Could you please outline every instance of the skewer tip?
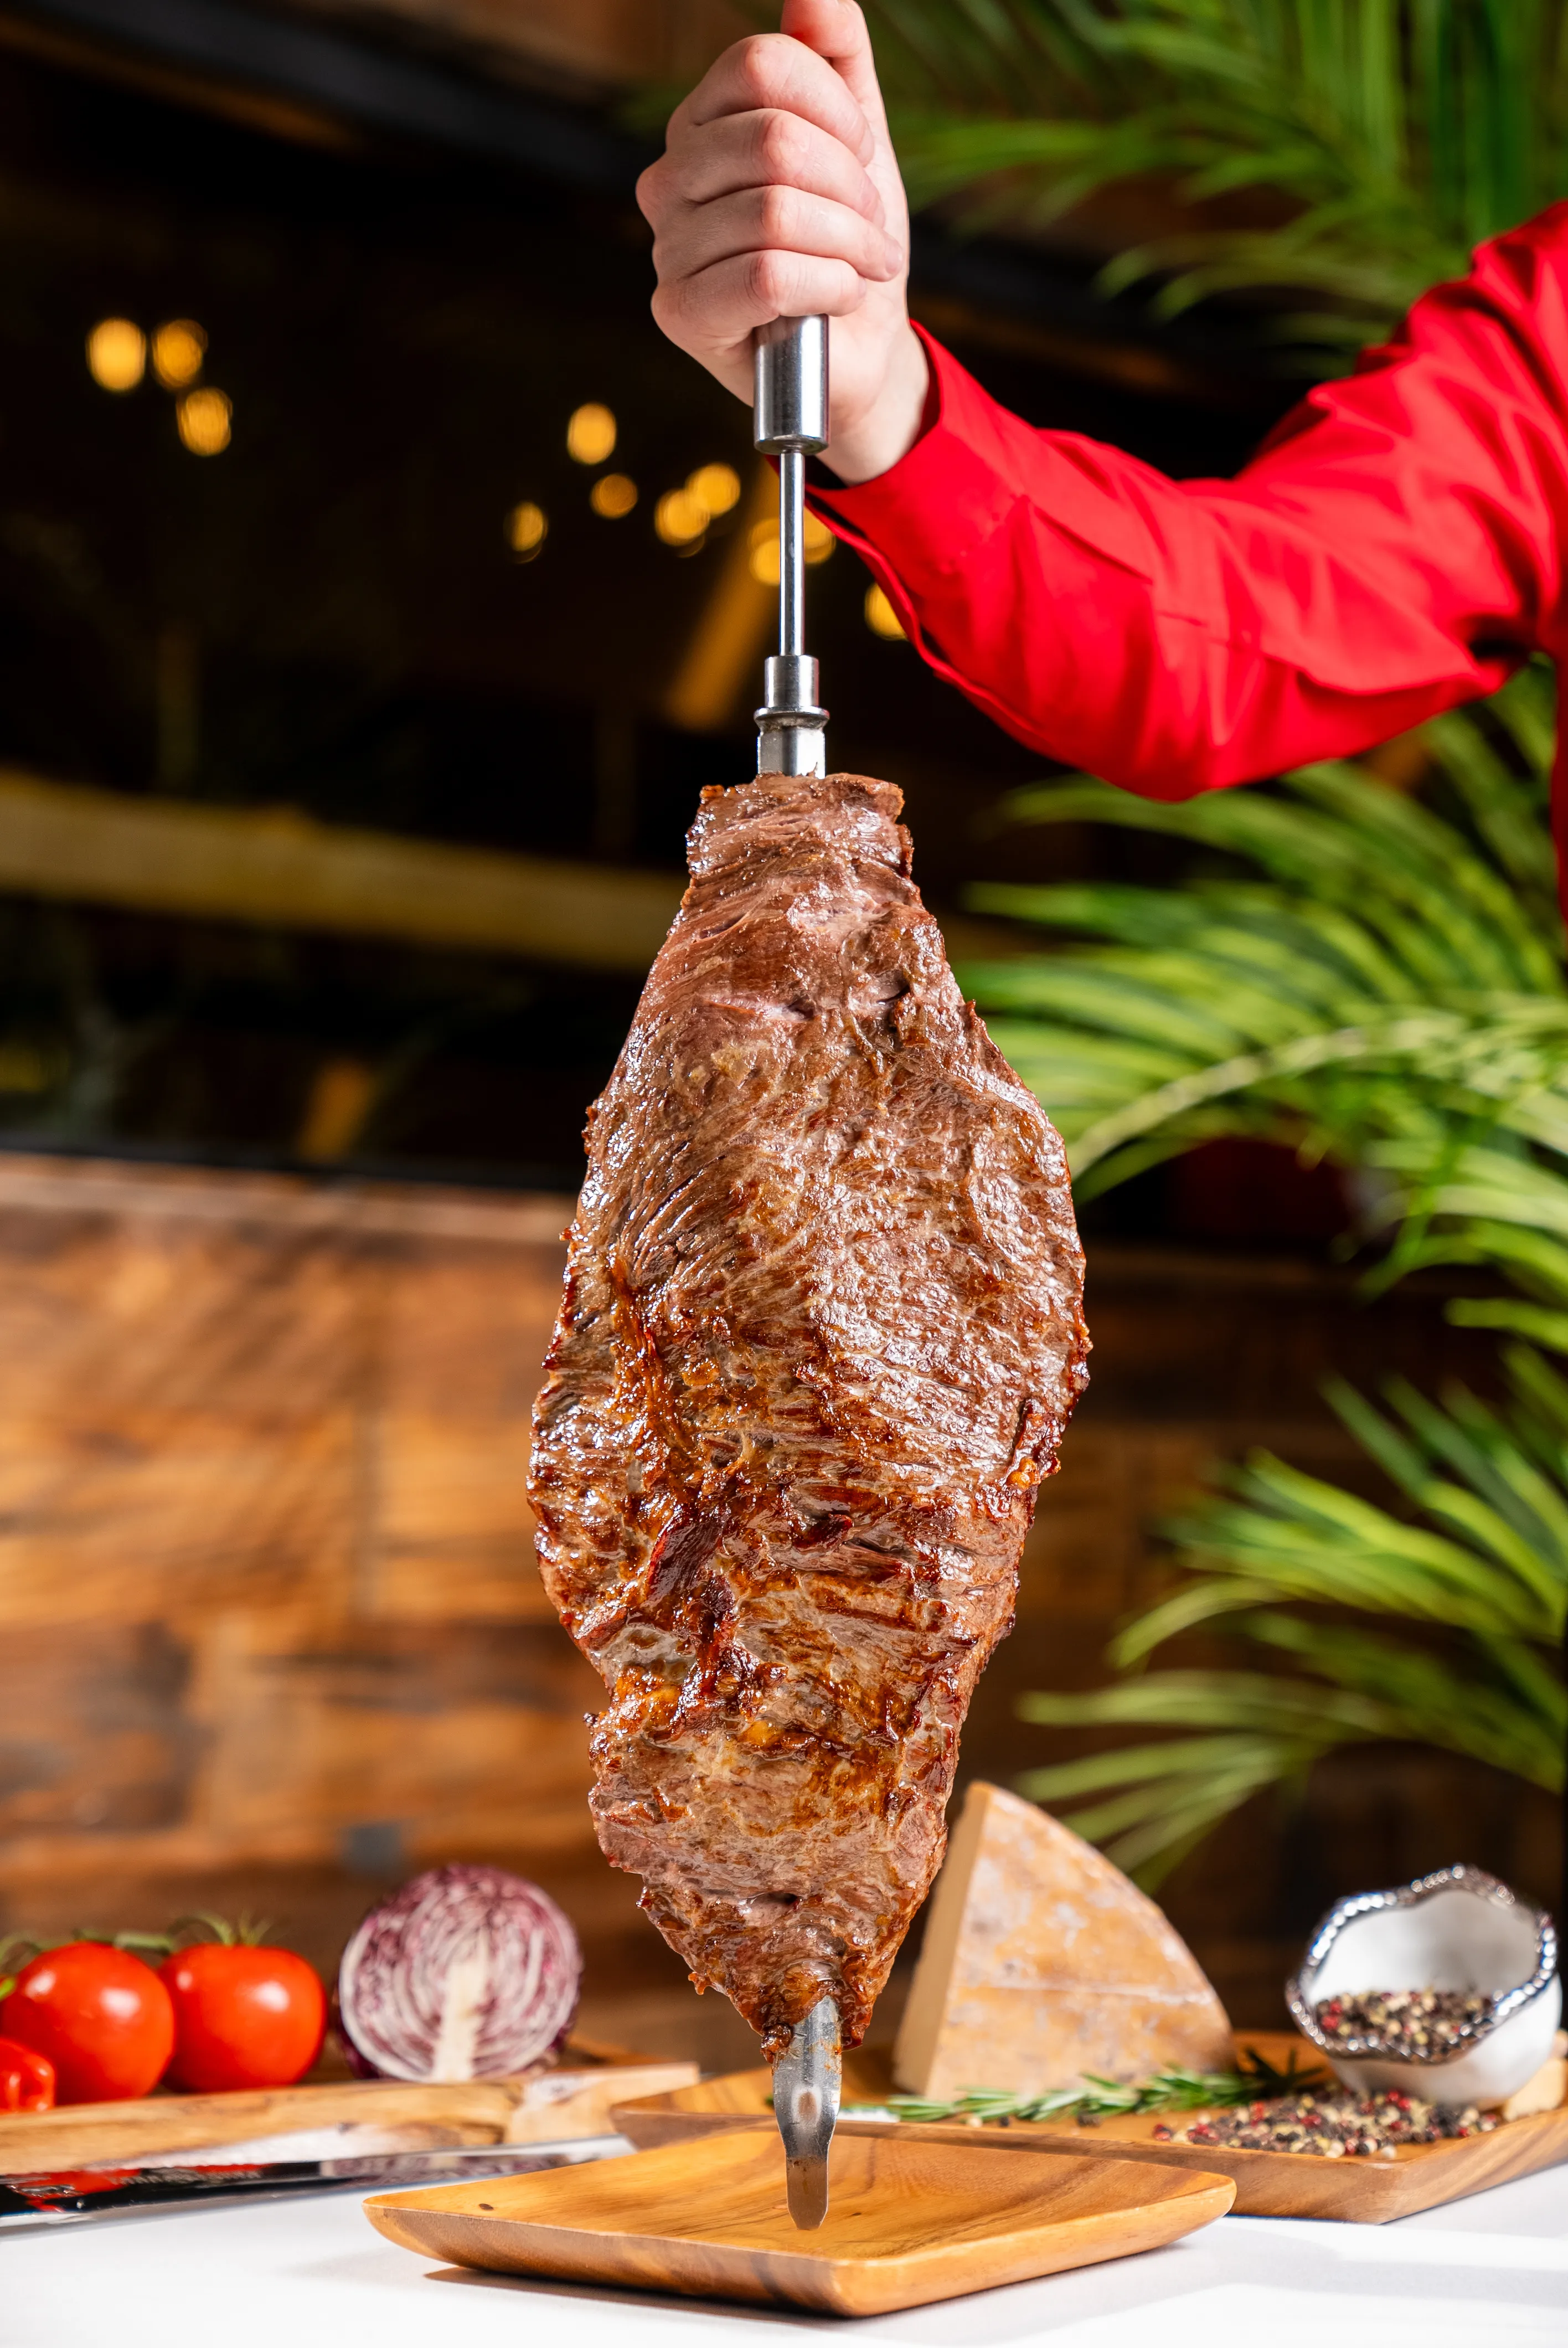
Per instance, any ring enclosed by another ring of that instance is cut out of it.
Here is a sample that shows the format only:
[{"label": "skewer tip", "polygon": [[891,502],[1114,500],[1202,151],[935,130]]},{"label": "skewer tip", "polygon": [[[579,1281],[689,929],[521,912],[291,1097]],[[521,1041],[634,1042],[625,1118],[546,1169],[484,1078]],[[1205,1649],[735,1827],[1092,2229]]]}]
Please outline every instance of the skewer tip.
[{"label": "skewer tip", "polygon": [[788,2048],[776,2060],[774,2076],[774,2106],[785,2154],[788,2208],[795,2225],[804,2231],[821,2227],[828,2209],[828,2158],[840,2104],[842,2061],[840,2018],[833,1999],[825,1996],[795,2027]]}]

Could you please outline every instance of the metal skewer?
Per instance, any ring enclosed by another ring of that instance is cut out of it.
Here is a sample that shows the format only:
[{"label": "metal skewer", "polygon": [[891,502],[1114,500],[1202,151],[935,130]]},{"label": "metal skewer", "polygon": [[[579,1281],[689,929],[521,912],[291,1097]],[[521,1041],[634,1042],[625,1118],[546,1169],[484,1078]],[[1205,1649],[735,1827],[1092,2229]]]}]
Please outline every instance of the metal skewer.
[{"label": "metal skewer", "polygon": [[[759,451],[779,459],[780,626],[778,653],[764,663],[764,705],[757,710],[759,775],[822,776],[825,770],[825,709],[820,705],[818,662],[804,651],[804,459],[827,445],[828,334],[825,316],[778,320],[757,331],[754,340],[754,443]],[[789,2213],[802,2230],[820,2228],[828,2208],[828,2156],[839,2109],[842,2065],[840,2016],[832,1998],[823,1997],[797,2025],[774,2068],[774,2106],[785,2153]]]},{"label": "metal skewer", "polygon": [[797,2228],[809,2230],[821,2227],[828,2209],[828,2157],[839,2108],[842,2069],[840,2016],[832,1998],[823,1997],[794,2030],[789,2048],[776,2059],[774,2071],[774,2106],[785,2152],[788,2208]]},{"label": "metal skewer", "polygon": [[757,331],[754,339],[754,443],[759,451],[779,458],[780,602],[779,650],[764,665],[764,705],[757,710],[759,774],[820,776],[825,771],[825,709],[819,705],[818,662],[804,652],[804,456],[822,450],[828,439],[828,333],[825,316],[777,320]]}]

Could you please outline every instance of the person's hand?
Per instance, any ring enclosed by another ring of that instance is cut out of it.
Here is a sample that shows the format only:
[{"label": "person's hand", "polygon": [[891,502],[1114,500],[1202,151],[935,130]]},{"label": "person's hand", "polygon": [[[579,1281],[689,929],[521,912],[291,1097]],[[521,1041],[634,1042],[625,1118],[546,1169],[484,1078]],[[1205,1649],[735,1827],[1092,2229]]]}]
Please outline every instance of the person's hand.
[{"label": "person's hand", "polygon": [[908,211],[889,137],[865,21],[854,0],[784,0],[781,33],[747,37],[728,49],[671,118],[666,152],[640,180],[638,200],[655,232],[655,319],[666,335],[746,402],[753,396],[752,331],[776,317],[825,314],[831,318],[830,439],[825,460],[846,481],[865,480],[895,464],[917,438],[927,384],[927,358],[906,313]]}]

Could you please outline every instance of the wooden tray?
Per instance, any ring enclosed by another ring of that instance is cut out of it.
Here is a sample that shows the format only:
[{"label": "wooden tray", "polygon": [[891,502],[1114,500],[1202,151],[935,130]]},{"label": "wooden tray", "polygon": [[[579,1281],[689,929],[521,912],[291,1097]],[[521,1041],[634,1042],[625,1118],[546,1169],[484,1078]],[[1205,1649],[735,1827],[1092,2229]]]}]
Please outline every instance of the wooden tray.
[{"label": "wooden tray", "polygon": [[615,2133],[610,2108],[622,2100],[680,2090],[697,2081],[697,2066],[692,2064],[631,2060],[572,2064],[519,2077],[436,2085],[345,2080],[280,2089],[200,2095],[158,2095],[132,2101],[62,2106],[46,2113],[0,2116],[0,2174],[77,2167],[333,2131],[334,2155],[454,2146],[567,2141]]},{"label": "wooden tray", "polygon": [[[1090,2129],[1054,2122],[980,2128],[968,2123],[915,2124],[843,2117],[838,2135],[887,2137],[957,2147],[983,2140],[987,2148],[1084,2153],[1226,2175],[1236,2183],[1235,2214],[1322,2218],[1377,2224],[1450,2202],[1568,2160],[1568,2104],[1556,2110],[1503,2123],[1485,2136],[1398,2148],[1390,2158],[1329,2158],[1153,2140],[1159,2124],[1183,2130],[1203,2116],[1194,2111],[1107,2120]],[[771,2073],[761,2067],[612,2108],[613,2125],[639,2147],[680,2142],[715,2134],[771,2126]],[[887,2054],[860,2052],[845,2058],[844,2101],[874,2101],[891,2093]],[[1255,2048],[1281,2066],[1291,2050],[1317,2061],[1315,2050],[1291,2034],[1238,2034],[1237,2048]]]},{"label": "wooden tray", "polygon": [[545,2173],[376,2195],[364,2205],[377,2230],[404,2247],[463,2265],[562,2280],[790,2305],[825,2313],[858,2317],[919,2305],[1160,2247],[1226,2213],[1235,2190],[1228,2178],[1143,2163],[1030,2149],[1002,2158],[985,2147],[839,2136],[831,2152],[829,2215],[819,2231],[801,2233],[786,2213],[783,2153],[772,2124],[732,2137],[704,2137],[624,2158]]}]

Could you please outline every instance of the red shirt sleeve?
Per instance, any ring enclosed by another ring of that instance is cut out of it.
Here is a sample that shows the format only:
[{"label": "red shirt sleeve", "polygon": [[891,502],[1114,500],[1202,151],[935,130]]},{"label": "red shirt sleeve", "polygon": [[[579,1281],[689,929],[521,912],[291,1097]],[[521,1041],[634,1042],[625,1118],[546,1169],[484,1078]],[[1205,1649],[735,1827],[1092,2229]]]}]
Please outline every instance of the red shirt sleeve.
[{"label": "red shirt sleeve", "polygon": [[922,438],[888,473],[860,486],[813,491],[813,503],[839,535],[861,551],[924,657],[1016,736],[1046,754],[1152,797],[1178,798],[1364,747],[1500,684],[1532,648],[1563,651],[1563,532],[1568,529],[1568,203],[1478,251],[1470,276],[1423,296],[1389,345],[1366,354],[1352,377],[1315,390],[1234,480],[1173,481],[1140,460],[1072,433],[1035,429],[999,405],[928,335],[935,389]]}]

